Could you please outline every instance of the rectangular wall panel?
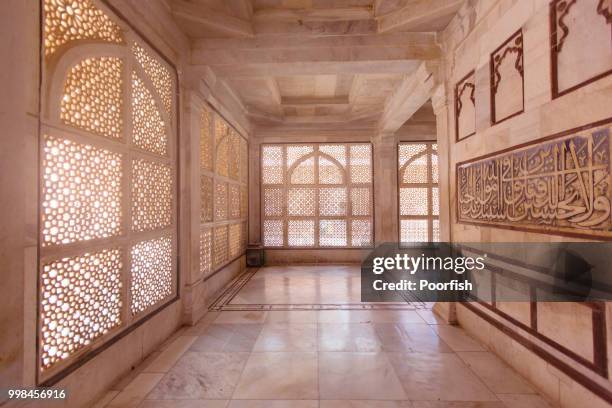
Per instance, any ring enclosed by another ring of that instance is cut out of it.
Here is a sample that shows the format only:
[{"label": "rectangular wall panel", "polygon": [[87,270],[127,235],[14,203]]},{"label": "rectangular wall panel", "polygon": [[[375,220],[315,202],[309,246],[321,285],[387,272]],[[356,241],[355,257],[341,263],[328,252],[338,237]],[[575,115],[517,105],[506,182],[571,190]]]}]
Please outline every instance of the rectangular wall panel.
[{"label": "rectangular wall panel", "polygon": [[612,239],[610,168],[610,120],[606,123],[596,124],[589,127],[566,132],[505,151],[457,165],[457,209],[459,221],[515,229],[546,233],[593,236]]}]

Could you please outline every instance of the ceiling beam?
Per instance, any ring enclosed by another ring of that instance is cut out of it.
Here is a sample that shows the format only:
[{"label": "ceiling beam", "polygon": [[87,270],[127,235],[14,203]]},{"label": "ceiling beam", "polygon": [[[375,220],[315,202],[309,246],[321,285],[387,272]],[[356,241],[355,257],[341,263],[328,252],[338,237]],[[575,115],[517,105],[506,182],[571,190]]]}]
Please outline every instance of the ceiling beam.
[{"label": "ceiling beam", "polygon": [[448,16],[458,11],[465,0],[414,0],[409,2],[406,6],[394,12],[382,16],[378,18],[378,32],[383,33],[395,30],[399,30],[408,31],[437,20],[443,17]]},{"label": "ceiling beam", "polygon": [[229,78],[240,78],[274,76],[345,74],[405,74],[413,72],[418,67],[420,62],[415,60],[385,60],[383,61],[359,61],[337,62],[303,62],[298,64],[284,63],[270,63],[244,64],[221,66],[213,67],[215,74],[220,77]]},{"label": "ceiling beam", "polygon": [[260,21],[299,21],[303,22],[320,21],[345,21],[368,20],[373,18],[373,13],[372,6],[355,6],[351,7],[325,8],[303,8],[299,9],[277,8],[268,8],[260,9],[254,12],[253,18]]},{"label": "ceiling beam", "polygon": [[311,105],[322,106],[337,106],[348,105],[349,101],[348,96],[342,96],[338,97],[282,97],[281,102],[282,106],[291,107],[298,107]]},{"label": "ceiling beam", "polygon": [[254,37],[254,31],[251,22],[209,9],[205,8],[200,5],[183,0],[173,0],[171,4],[172,13],[179,21],[184,20],[200,24],[206,28],[230,35],[242,37]]},{"label": "ceiling beam", "polygon": [[423,62],[413,74],[407,75],[401,83],[386,101],[383,113],[380,119],[379,126],[379,132],[383,134],[394,133],[424,105],[432,96],[438,77],[438,62]]},{"label": "ceiling beam", "polygon": [[305,38],[297,36],[256,38],[239,40],[235,39],[206,39],[193,41],[191,63],[197,65],[226,66],[280,63],[287,64],[329,62],[356,62],[406,60],[434,60],[439,58],[441,53],[439,45],[435,42],[435,34],[427,33],[394,33],[387,35],[320,37]]}]

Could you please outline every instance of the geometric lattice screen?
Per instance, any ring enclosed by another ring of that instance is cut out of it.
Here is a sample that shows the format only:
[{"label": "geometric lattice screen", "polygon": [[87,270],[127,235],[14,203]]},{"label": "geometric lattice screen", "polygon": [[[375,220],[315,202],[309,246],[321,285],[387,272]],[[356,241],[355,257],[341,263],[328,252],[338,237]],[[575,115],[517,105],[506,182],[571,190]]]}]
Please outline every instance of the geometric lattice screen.
[{"label": "geometric lattice screen", "polygon": [[439,204],[437,144],[429,142],[415,142],[413,143],[400,143],[398,147],[399,151],[398,175],[399,187],[399,204],[400,242],[404,243],[419,242],[439,242]]},{"label": "geometric lattice screen", "polygon": [[[174,69],[131,31],[123,26],[99,2],[92,0],[43,0],[43,31],[44,41],[42,102],[40,223],[38,360],[39,383],[57,374],[84,355],[108,341],[176,296],[177,267],[176,262],[176,74]],[[78,60],[66,52],[78,47]]]},{"label": "geometric lattice screen", "polygon": [[247,240],[248,195],[248,148],[247,141],[219,115],[204,105],[199,112],[200,147],[200,275],[203,279],[245,253]]},{"label": "geometric lattice screen", "polygon": [[363,247],[372,245],[373,214],[372,167],[372,148],[370,143],[348,143],[346,144],[266,144],[262,146],[261,166],[263,243],[265,247],[290,247],[295,248],[322,247]]}]

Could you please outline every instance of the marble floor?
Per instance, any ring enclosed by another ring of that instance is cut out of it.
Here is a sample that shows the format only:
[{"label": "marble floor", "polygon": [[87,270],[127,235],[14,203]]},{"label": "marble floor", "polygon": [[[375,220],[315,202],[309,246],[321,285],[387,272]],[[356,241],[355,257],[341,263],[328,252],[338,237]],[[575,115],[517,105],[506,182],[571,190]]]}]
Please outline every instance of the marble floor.
[{"label": "marble floor", "polygon": [[[445,324],[428,309],[411,310],[290,310],[209,312],[196,326],[182,328],[129,376],[120,381],[94,408],[251,408],[542,408],[550,406],[530,384],[460,328]],[[356,294],[353,274],[343,267],[287,267],[268,270],[242,288],[238,301],[295,303],[295,299],[310,303],[342,299],[352,302]],[[344,289],[337,291],[325,287],[331,280]],[[274,281],[284,282],[280,291]],[[329,276],[314,277],[329,272]]]},{"label": "marble floor", "polygon": [[239,279],[217,305],[219,310],[299,310],[342,309],[357,309],[369,308],[382,309],[409,309],[424,308],[428,306],[421,302],[402,302],[379,304],[361,303],[361,271],[359,265],[335,265],[333,266],[272,266],[260,268],[253,274],[246,274],[245,279]]}]

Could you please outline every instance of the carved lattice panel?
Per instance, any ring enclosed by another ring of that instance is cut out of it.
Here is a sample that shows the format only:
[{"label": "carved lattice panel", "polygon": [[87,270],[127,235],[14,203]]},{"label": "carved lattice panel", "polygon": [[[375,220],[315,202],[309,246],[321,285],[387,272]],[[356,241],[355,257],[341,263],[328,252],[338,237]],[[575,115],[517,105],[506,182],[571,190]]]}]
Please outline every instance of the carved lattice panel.
[{"label": "carved lattice panel", "polygon": [[284,173],[283,146],[264,146],[262,149],[262,184],[282,184],[284,180]]},{"label": "carved lattice panel", "polygon": [[248,183],[248,170],[249,166],[248,157],[248,144],[246,140],[240,137],[239,139],[240,143],[240,181],[245,184]]},{"label": "carved lattice panel", "polygon": [[217,181],[215,184],[215,220],[226,220],[228,216],[228,192],[227,183]]},{"label": "carved lattice panel", "polygon": [[83,0],[79,1],[69,0],[44,0],[44,39],[45,57],[50,57],[55,51],[63,46],[77,41],[94,40],[120,44],[124,42],[120,27],[114,22],[101,10],[96,7],[92,0]]},{"label": "carved lattice panel", "polygon": [[491,55],[491,69],[492,123],[494,124],[510,118],[524,111],[524,89],[523,38],[522,31],[520,30],[507,40],[495,51]]},{"label": "carved lattice panel", "polygon": [[200,115],[199,121],[200,129],[200,169],[206,171],[213,171],[213,143],[212,120],[212,114],[208,108],[202,107]]},{"label": "carved lattice panel", "polygon": [[244,185],[240,187],[240,217],[243,218],[247,218],[248,216],[248,187]]},{"label": "carved lattice panel", "polygon": [[215,173],[224,177],[228,177],[229,173],[230,153],[230,127],[217,115],[215,122],[215,147],[216,151],[215,158]]},{"label": "carved lattice panel", "polygon": [[401,235],[400,238],[401,242],[407,243],[414,242],[429,242],[429,227],[428,220],[416,219],[402,219],[400,222],[400,231]]},{"label": "carved lattice panel", "polygon": [[286,165],[288,169],[292,167],[294,163],[295,163],[299,160],[303,160],[305,157],[314,153],[314,146],[310,145],[292,145],[286,147],[287,155],[287,163]]},{"label": "carved lattice panel", "polygon": [[294,169],[291,174],[290,181],[291,184],[315,184],[315,157],[309,157],[298,164]]},{"label": "carved lattice panel", "polygon": [[288,245],[294,247],[311,247],[315,245],[315,220],[288,220]]},{"label": "carved lattice panel", "polygon": [[55,245],[119,236],[122,232],[122,219],[123,215],[122,196],[123,158],[120,154],[67,140],[46,135],[44,139],[43,158],[42,215],[42,246]]},{"label": "carved lattice panel", "polygon": [[[200,128],[200,174],[201,180],[206,180],[206,199],[202,196],[202,210],[206,215],[201,217],[202,228],[209,228],[213,233],[211,248],[212,254],[212,262],[211,271],[216,271],[224,267],[229,262],[246,251],[246,242],[246,219],[248,212],[248,144],[246,140],[218,114],[214,112],[206,106],[201,106],[200,115],[197,122]],[[231,225],[227,225],[227,220],[235,220]]]},{"label": "carved lattice panel", "polygon": [[239,255],[241,247],[241,224],[237,223],[238,224],[233,224],[229,226],[229,259],[233,259]]},{"label": "carved lattice panel", "polygon": [[372,244],[372,229],[370,220],[365,220],[357,219],[351,221],[351,232],[352,246],[368,246]]},{"label": "carved lattice panel", "polygon": [[438,161],[437,148],[437,144],[432,144],[431,168],[432,178],[432,182],[434,183],[438,183],[439,174]]},{"label": "carved lattice panel", "polygon": [[130,279],[131,310],[133,315],[140,313],[168,298],[173,292],[173,241],[170,235],[146,241],[135,244],[131,249],[130,259],[131,267]]},{"label": "carved lattice panel", "polygon": [[414,143],[412,144],[403,144],[399,146],[399,163],[400,167],[405,165],[406,169],[402,174],[401,183],[427,183],[428,179],[427,147],[427,144],[423,143]]},{"label": "carved lattice panel", "polygon": [[337,247],[342,247],[347,246],[347,229],[346,220],[320,220],[319,225],[319,242],[320,246]]},{"label": "carved lattice panel", "polygon": [[343,169],[337,164],[328,158],[320,155],[318,164],[319,176],[319,184],[344,184],[344,173]]},{"label": "carved lattice panel", "polygon": [[433,187],[431,191],[432,195],[432,215],[439,215],[439,191],[437,187]]},{"label": "carved lattice panel", "polygon": [[[360,143],[350,144],[302,144],[266,145],[262,146],[262,206],[264,246],[313,247],[323,247],[328,246],[343,247],[372,245],[372,184],[372,152],[370,144]],[[355,232],[360,235],[353,240],[349,238],[353,228],[351,221],[354,217],[358,217],[360,222],[355,223]],[[321,226],[325,226],[325,231],[321,231]]]},{"label": "carved lattice panel", "polygon": [[137,43],[134,43],[132,49],[134,56],[142,68],[153,85],[158,95],[162,102],[165,111],[169,118],[172,114],[174,81],[169,69],[161,62],[158,59]]},{"label": "carved lattice panel", "polygon": [[232,129],[230,132],[229,141],[228,174],[231,179],[238,181],[240,177],[240,140],[240,136]]},{"label": "carved lattice panel", "polygon": [[141,232],[162,229],[170,226],[172,220],[173,194],[174,196],[172,170],[170,166],[163,164],[145,160],[137,159],[132,162],[132,230]]},{"label": "carved lattice panel", "polygon": [[535,141],[526,146],[517,148],[510,152],[497,154],[484,159],[475,159],[457,166],[458,217],[460,222],[471,222],[480,224],[556,234],[567,233],[609,237],[612,226],[611,214],[610,137],[612,126],[608,123],[562,134],[547,141]]},{"label": "carved lattice panel", "polygon": [[400,188],[400,215],[426,215],[429,213],[428,196],[428,188]]},{"label": "carved lattice panel", "polygon": [[365,216],[370,215],[370,197],[371,193],[369,188],[351,188],[351,212],[353,216]]},{"label": "carved lattice panel", "polygon": [[142,149],[161,156],[167,156],[167,138],[165,130],[165,125],[160,112],[151,92],[145,85],[143,81],[133,71],[132,76],[132,141],[134,145]]},{"label": "carved lattice panel", "polygon": [[339,187],[337,188],[321,188],[319,195],[319,211],[321,216],[344,216],[347,212],[347,199],[346,188]]},{"label": "carved lattice panel", "polygon": [[609,0],[575,1],[566,1],[554,0],[550,3],[551,21],[551,50],[552,76],[552,88],[553,98],[563,95],[602,78],[612,74],[612,48],[610,44],[612,25],[612,6]]},{"label": "carved lattice panel", "polygon": [[284,246],[284,221],[280,220],[265,220],[263,224],[263,237],[264,245],[268,247],[275,247]]},{"label": "carved lattice panel", "polygon": [[212,230],[209,228],[203,228],[200,233],[199,242],[200,269],[200,273],[205,276],[212,272]]},{"label": "carved lattice panel", "polygon": [[417,142],[413,143],[406,143],[398,145],[398,164],[400,236],[400,243],[439,241],[439,231],[434,231],[434,223],[437,223],[439,214],[438,179],[437,175],[438,171],[436,144],[428,142]]},{"label": "carved lattice panel", "polygon": [[228,225],[223,225],[214,228],[214,235],[213,258],[215,267],[222,266],[228,259]]},{"label": "carved lattice panel", "polygon": [[62,97],[60,116],[62,122],[75,127],[107,138],[116,139],[122,138],[123,128],[123,98],[122,94],[123,82],[123,61],[119,58],[107,57],[85,59],[72,67],[66,77],[64,87],[64,93]]},{"label": "carved lattice panel", "polygon": [[263,196],[264,200],[263,204],[264,206],[264,216],[279,217],[283,216],[284,200],[284,190],[280,188],[265,188]]},{"label": "carved lattice panel", "polygon": [[235,184],[229,184],[229,218],[232,219],[240,218],[240,186]]},{"label": "carved lattice panel", "polygon": [[369,144],[362,144],[358,145],[350,145],[350,172],[351,182],[356,184],[365,183],[371,183],[372,171],[372,146]]},{"label": "carved lattice panel", "polygon": [[309,216],[311,217],[315,215],[316,208],[315,197],[315,189],[311,188],[292,188],[288,190],[287,210],[289,216]]},{"label": "carved lattice panel", "polygon": [[213,220],[213,178],[205,175],[201,175],[200,178],[200,220],[201,223],[212,222]]},{"label": "carved lattice panel", "polygon": [[40,279],[40,322],[41,326],[40,351],[40,367],[45,370],[66,359],[122,323],[121,312],[123,302],[121,276],[123,267],[121,249],[108,249],[65,258],[42,265]]}]

